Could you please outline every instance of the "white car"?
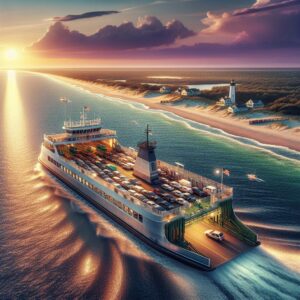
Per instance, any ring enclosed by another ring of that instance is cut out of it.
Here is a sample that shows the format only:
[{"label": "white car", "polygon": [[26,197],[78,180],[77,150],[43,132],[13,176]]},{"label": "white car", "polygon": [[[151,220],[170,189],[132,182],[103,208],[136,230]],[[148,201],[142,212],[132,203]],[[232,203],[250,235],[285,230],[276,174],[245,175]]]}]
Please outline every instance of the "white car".
[{"label": "white car", "polygon": [[168,191],[173,191],[174,189],[174,188],[167,184],[162,184],[161,187],[162,188]]},{"label": "white car", "polygon": [[224,239],[224,234],[222,232],[215,230],[211,230],[213,229],[205,231],[205,235],[215,240],[219,241],[223,241]]},{"label": "white car", "polygon": [[170,185],[175,188],[178,189],[182,188],[181,187],[181,184],[177,183],[179,182],[173,181],[169,183],[171,184]]}]

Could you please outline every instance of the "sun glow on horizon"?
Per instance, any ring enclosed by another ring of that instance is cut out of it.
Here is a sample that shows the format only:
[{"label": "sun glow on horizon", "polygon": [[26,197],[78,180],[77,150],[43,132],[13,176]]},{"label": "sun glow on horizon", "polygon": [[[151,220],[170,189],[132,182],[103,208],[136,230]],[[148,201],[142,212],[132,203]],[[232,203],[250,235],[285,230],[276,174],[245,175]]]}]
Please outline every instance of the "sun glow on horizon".
[{"label": "sun glow on horizon", "polygon": [[6,59],[6,60],[10,61],[14,61],[15,60],[19,57],[19,53],[18,52],[15,48],[9,48],[5,50],[4,55]]}]

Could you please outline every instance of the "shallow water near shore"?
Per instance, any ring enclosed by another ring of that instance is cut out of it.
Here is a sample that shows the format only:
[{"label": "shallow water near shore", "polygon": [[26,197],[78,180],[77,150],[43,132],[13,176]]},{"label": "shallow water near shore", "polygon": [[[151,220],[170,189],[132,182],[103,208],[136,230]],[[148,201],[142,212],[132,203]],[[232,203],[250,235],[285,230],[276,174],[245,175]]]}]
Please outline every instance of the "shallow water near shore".
[{"label": "shallow water near shore", "polygon": [[[300,285],[299,274],[300,226],[299,222],[300,166],[298,152],[290,159],[282,157],[287,153],[271,154],[268,149],[245,146],[223,136],[222,132],[194,122],[189,122],[172,114],[148,110],[142,105],[118,101],[90,93],[46,76],[30,73],[9,71],[0,73],[1,124],[0,145],[1,160],[0,173],[1,202],[0,213],[1,226],[0,263],[0,298],[50,297],[72,297],[112,299],[118,298],[137,299],[143,298],[176,299],[198,298],[217,299],[235,298],[270,299],[297,299]],[[225,179],[225,183],[235,188],[234,207],[239,217],[259,233],[262,245],[210,273],[199,271],[184,265],[153,250],[123,229],[41,168],[36,162],[44,133],[60,132],[64,116],[64,109],[58,98],[64,95],[72,100],[72,116],[78,118],[82,105],[89,105],[92,111],[101,116],[105,127],[117,130],[119,139],[122,144],[133,147],[143,138],[145,125],[149,124],[158,143],[157,156],[169,162],[180,161],[186,168],[214,179],[213,169],[223,166],[231,170],[231,176]],[[265,182],[249,182],[245,175],[254,172]]]}]

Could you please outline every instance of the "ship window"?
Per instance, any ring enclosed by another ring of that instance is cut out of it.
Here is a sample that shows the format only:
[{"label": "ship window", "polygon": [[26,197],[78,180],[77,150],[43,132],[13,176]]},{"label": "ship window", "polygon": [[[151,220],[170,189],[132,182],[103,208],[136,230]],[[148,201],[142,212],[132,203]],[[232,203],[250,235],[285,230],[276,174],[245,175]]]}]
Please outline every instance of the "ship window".
[{"label": "ship window", "polygon": [[143,223],[143,217],[140,213],[138,216],[139,221],[142,223]]},{"label": "ship window", "polygon": [[151,162],[151,171],[155,171],[156,169],[156,162]]},{"label": "ship window", "polygon": [[134,211],[133,210],[133,215],[135,219],[138,219],[138,213]]}]

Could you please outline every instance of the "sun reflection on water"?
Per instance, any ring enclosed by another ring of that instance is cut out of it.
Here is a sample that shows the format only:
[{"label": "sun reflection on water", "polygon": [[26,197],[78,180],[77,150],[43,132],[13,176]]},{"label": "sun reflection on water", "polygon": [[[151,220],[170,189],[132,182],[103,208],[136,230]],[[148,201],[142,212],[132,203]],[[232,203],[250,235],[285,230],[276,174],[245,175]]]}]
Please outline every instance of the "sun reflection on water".
[{"label": "sun reflection on water", "polygon": [[[18,163],[18,169],[22,168],[26,168],[24,157],[20,157],[21,149],[27,148],[27,126],[24,111],[23,103],[22,99],[20,95],[15,71],[9,70],[7,72],[6,89],[4,103],[3,119],[4,123],[4,128],[5,142],[4,148],[6,152],[6,156],[9,160],[11,165]],[[16,179],[23,179],[20,174]]]}]

